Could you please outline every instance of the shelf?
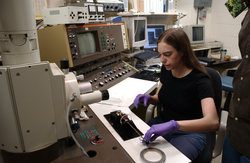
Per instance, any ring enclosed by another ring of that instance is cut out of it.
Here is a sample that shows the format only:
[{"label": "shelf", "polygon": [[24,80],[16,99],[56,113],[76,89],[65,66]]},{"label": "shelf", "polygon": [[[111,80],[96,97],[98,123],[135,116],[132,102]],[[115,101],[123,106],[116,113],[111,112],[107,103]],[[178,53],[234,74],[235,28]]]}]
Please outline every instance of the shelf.
[{"label": "shelf", "polygon": [[[148,13],[142,12],[135,13],[125,12],[120,12],[118,13],[117,14],[117,15],[122,16],[178,16],[178,13],[165,13],[157,12],[159,13],[151,12],[146,12]],[[186,16],[185,12],[183,15]]]},{"label": "shelf", "polygon": [[[177,20],[177,17],[179,13],[175,12],[171,13],[152,12],[146,12],[148,13],[142,12],[133,13],[127,12],[120,12],[116,14],[119,16],[125,17],[140,16],[146,16],[147,18],[148,24],[161,24],[174,25]],[[182,17],[181,18],[185,17],[187,15],[186,13],[182,13]]]}]

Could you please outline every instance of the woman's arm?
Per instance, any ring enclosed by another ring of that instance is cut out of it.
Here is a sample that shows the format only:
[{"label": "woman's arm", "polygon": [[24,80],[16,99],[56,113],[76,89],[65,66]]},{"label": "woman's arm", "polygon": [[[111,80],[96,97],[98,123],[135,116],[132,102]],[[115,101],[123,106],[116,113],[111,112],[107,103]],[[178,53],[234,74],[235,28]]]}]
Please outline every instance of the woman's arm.
[{"label": "woman's arm", "polygon": [[204,132],[213,131],[217,131],[219,126],[219,122],[217,113],[213,98],[209,97],[210,98],[205,98],[201,100],[202,110],[203,114],[203,118],[193,120],[189,120],[177,121],[179,125],[179,129],[180,131],[193,132]]},{"label": "woman's arm", "polygon": [[160,104],[160,102],[158,98],[158,95],[160,88],[161,90],[162,84],[160,81],[158,87],[156,94],[152,96],[151,97],[150,101],[147,103],[151,104],[156,105]]}]

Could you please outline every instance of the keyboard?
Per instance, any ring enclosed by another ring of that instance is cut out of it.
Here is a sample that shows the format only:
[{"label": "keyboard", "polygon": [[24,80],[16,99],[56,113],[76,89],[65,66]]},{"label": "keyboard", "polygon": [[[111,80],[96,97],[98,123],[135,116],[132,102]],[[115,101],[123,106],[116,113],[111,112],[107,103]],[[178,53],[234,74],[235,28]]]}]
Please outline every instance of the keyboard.
[{"label": "keyboard", "polygon": [[141,60],[146,61],[151,58],[159,56],[159,53],[151,50],[145,50],[143,51],[138,53],[133,56],[135,58]]}]

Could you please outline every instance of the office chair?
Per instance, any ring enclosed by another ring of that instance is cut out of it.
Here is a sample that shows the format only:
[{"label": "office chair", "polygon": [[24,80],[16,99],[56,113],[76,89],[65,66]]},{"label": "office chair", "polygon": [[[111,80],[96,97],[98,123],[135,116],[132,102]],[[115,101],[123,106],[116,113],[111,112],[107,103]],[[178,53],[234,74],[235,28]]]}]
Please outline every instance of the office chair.
[{"label": "office chair", "polygon": [[[213,86],[214,96],[215,105],[217,110],[218,115],[220,115],[221,108],[222,90],[222,86],[220,74],[214,69],[208,67],[204,67],[207,71],[210,76],[212,85]],[[201,153],[194,162],[195,163],[211,163],[213,151],[215,146],[216,140],[216,132],[207,132],[206,135],[206,144],[202,152]],[[150,104],[147,109],[146,113],[145,122],[148,122],[153,116],[155,106]],[[160,105],[158,106],[157,107],[157,115],[159,114],[162,108]]]},{"label": "office chair", "polygon": [[227,70],[227,75],[221,75],[222,87],[223,91],[225,91],[227,95],[226,96],[226,100],[224,104],[223,110],[221,112],[220,126],[218,131],[216,143],[215,147],[213,151],[213,158],[214,158],[221,154],[223,147],[224,139],[226,132],[226,128],[229,109],[229,107],[231,99],[233,92],[233,87],[232,85],[234,74],[236,70],[237,69]]},{"label": "office chair", "polygon": [[[213,86],[214,96],[214,100],[218,116],[220,117],[221,109],[222,91],[222,84],[220,75],[217,71],[213,69],[208,67],[204,67],[207,71],[210,76],[212,85]],[[198,156],[194,162],[195,163],[211,163],[211,162],[213,158],[213,151],[215,147],[216,139],[216,132],[207,132],[206,135],[206,144],[203,150],[199,156]]]}]

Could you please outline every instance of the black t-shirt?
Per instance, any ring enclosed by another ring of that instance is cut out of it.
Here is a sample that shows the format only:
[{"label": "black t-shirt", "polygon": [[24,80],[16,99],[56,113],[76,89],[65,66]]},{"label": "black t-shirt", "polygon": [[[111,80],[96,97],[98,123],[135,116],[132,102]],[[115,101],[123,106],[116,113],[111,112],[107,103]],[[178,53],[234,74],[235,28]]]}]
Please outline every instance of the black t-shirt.
[{"label": "black t-shirt", "polygon": [[160,101],[164,108],[164,109],[160,114],[161,119],[165,122],[172,120],[188,120],[201,118],[203,117],[201,105],[201,100],[208,97],[213,97],[213,91],[210,80],[209,76],[204,73],[197,70],[193,69],[189,74],[182,78],[175,78],[172,74],[172,72],[167,70],[164,66],[162,66],[160,79],[162,86],[159,92],[158,97]]}]

